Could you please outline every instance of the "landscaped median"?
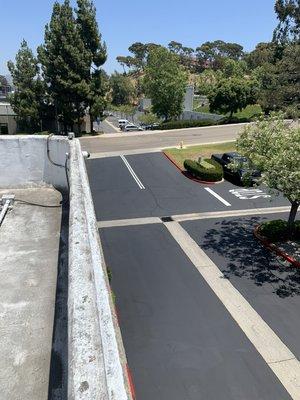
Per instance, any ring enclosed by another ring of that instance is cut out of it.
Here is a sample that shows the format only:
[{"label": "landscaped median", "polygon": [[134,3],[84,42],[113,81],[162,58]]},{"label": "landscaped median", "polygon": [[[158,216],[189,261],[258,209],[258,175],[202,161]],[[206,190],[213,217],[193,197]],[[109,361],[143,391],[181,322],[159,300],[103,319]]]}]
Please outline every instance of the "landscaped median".
[{"label": "landscaped median", "polygon": [[223,180],[223,169],[219,164],[210,158],[213,153],[221,153],[235,150],[235,142],[226,142],[222,143],[192,146],[185,148],[172,148],[164,150],[163,152],[170,161],[186,176],[201,183],[215,183]]},{"label": "landscaped median", "polygon": [[287,221],[281,220],[274,220],[272,221],[265,222],[255,228],[254,233],[255,237],[266,247],[270,250],[274,252],[278,255],[283,258],[294,266],[300,268],[300,221],[296,221],[293,228],[292,232],[288,232]]},{"label": "landscaped median", "polygon": [[215,161],[208,158],[199,158],[198,162],[193,160],[188,159],[184,161],[184,167],[187,173],[194,178],[204,182],[218,182],[222,181],[223,177],[223,170],[220,164]]}]

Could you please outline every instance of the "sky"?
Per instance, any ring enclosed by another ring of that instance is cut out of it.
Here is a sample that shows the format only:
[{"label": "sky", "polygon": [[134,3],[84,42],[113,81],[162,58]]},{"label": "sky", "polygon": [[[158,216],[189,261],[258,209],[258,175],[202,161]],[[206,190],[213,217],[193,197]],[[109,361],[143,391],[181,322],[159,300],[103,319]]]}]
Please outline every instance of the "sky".
[{"label": "sky", "polygon": [[[97,10],[97,18],[102,36],[108,47],[108,59],[103,69],[110,73],[116,70],[122,70],[116,60],[117,55],[128,55],[128,46],[137,41],[145,43],[152,42],[166,45],[173,40],[177,41],[188,47],[196,48],[205,41],[221,40],[240,43],[246,51],[252,50],[258,42],[270,41],[276,24],[276,16],[274,12],[274,6],[275,0],[185,0],[143,0],[94,0]],[[0,0],[0,8],[2,17],[0,24],[0,74],[7,74],[7,60],[13,60],[23,38],[27,40],[28,44],[34,50],[43,42],[44,26],[50,19],[54,0]],[[71,3],[75,4],[75,0]]]}]

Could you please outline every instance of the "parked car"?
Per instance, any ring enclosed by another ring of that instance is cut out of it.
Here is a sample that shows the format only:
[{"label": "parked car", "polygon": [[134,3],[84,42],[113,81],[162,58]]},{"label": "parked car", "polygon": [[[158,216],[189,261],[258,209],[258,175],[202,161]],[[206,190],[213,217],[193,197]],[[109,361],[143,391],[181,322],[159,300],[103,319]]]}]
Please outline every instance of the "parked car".
[{"label": "parked car", "polygon": [[141,126],[142,126],[144,130],[156,130],[159,126],[159,124],[158,123],[154,123],[152,124],[141,124]]},{"label": "parked car", "polygon": [[[217,162],[223,167],[224,174],[225,178],[226,176],[233,179],[233,180],[242,185],[246,183],[254,184],[261,176],[261,172],[255,168],[247,158],[236,152],[228,152],[223,154],[214,154],[210,157]],[[240,165],[237,169],[231,169],[230,166],[231,163],[236,163]]]},{"label": "parked car", "polygon": [[132,124],[127,124],[126,126],[121,129],[126,132],[135,131],[143,131],[143,128],[139,126]]},{"label": "parked car", "polygon": [[126,119],[119,119],[118,122],[119,128],[121,128],[121,129],[127,125],[128,123],[129,125],[129,121]]}]

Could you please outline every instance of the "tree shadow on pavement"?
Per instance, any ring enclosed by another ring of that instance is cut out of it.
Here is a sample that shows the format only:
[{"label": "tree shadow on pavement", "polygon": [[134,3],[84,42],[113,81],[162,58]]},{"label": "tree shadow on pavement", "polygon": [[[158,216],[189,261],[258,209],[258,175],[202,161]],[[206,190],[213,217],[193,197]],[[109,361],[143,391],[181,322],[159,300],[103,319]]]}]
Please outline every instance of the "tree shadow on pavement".
[{"label": "tree shadow on pavement", "polygon": [[226,220],[215,223],[215,228],[208,230],[205,235],[201,247],[205,250],[213,250],[215,254],[224,257],[225,265],[218,265],[220,266],[225,278],[230,279],[233,277],[246,278],[251,280],[258,286],[263,286],[268,284],[272,286],[272,291],[281,298],[300,295],[300,271],[284,260],[268,250],[253,236],[253,228],[262,222],[262,218],[254,217],[245,218]]}]

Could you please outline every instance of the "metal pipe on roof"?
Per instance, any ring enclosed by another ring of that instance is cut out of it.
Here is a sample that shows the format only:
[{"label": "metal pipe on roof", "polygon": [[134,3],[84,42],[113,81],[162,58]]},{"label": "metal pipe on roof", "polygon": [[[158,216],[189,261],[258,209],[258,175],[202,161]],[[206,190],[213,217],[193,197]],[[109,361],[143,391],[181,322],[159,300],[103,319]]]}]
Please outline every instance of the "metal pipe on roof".
[{"label": "metal pipe on roof", "polygon": [[9,208],[13,203],[15,195],[3,195],[1,201],[2,199],[2,203],[3,207],[0,213],[0,226],[1,226],[4,219]]}]

